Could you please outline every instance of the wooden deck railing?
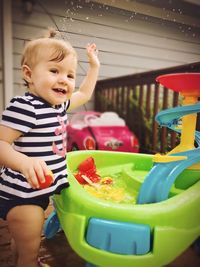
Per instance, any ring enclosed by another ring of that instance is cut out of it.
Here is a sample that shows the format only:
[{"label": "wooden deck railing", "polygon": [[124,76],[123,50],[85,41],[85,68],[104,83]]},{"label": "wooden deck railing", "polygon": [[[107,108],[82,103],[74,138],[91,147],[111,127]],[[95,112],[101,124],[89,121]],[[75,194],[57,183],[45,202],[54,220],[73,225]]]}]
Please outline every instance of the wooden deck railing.
[{"label": "wooden deck railing", "polygon": [[[129,127],[136,135],[139,139],[141,148],[139,152],[147,153],[166,152],[171,149],[177,144],[179,136],[175,132],[171,132],[165,128],[159,128],[154,118],[157,113],[161,110],[177,106],[180,99],[178,94],[157,84],[155,80],[157,76],[170,73],[193,72],[200,72],[200,62],[196,62],[196,63],[158,70],[120,77],[98,81],[95,92],[95,110],[100,112],[109,111],[115,111],[124,119]],[[197,123],[197,127],[200,128],[200,119],[198,115]]]}]

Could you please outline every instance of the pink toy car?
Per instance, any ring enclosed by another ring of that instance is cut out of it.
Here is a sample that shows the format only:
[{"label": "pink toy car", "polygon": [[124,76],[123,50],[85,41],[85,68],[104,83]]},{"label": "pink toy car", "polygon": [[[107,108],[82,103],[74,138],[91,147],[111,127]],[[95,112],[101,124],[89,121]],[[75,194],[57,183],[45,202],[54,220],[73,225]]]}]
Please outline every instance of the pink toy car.
[{"label": "pink toy car", "polygon": [[129,129],[126,125],[124,120],[118,116],[116,112],[106,112],[102,113],[89,111],[91,112],[79,112],[72,116],[67,127],[68,138],[67,147],[67,151],[80,150],[107,150],[114,151],[133,152],[137,153],[139,150],[139,143],[136,137]]}]

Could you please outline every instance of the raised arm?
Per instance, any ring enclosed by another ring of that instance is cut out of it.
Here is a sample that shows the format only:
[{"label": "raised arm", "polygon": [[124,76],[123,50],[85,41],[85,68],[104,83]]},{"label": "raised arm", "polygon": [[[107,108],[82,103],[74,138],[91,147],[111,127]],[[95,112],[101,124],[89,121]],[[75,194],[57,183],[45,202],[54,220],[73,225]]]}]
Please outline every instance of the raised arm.
[{"label": "raised arm", "polygon": [[0,126],[0,152],[1,150],[0,157],[0,166],[4,166],[10,168],[14,170],[22,173],[30,184],[32,188],[39,188],[38,180],[37,179],[39,178],[41,182],[45,180],[44,176],[48,171],[46,164],[46,163],[38,158],[32,158],[25,155],[15,150],[14,149],[12,145],[15,140],[20,137],[21,133],[21,132],[18,131],[8,127],[1,125]]},{"label": "raised arm", "polygon": [[86,48],[89,62],[89,68],[86,76],[80,86],[79,90],[73,93],[70,100],[70,106],[69,110],[76,108],[88,102],[91,97],[95,87],[99,72],[100,64],[98,57],[98,51],[96,47],[96,44],[92,43],[94,44],[88,44]]}]

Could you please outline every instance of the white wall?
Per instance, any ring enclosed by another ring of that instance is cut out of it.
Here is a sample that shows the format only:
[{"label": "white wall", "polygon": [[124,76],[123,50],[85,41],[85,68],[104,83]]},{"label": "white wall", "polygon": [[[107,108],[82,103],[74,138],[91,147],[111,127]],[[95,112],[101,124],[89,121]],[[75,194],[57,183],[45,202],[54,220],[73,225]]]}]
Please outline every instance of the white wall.
[{"label": "white wall", "polygon": [[[17,0],[13,1],[13,26],[14,88],[15,94],[22,94],[24,91],[21,81],[20,65],[21,51],[25,40],[41,36],[43,35],[45,29],[50,26],[55,26],[51,18],[55,21],[58,27],[63,33],[66,39],[70,41],[77,51],[79,56],[79,66],[76,86],[79,86],[87,68],[87,59],[85,53],[85,47],[88,42],[96,42],[100,51],[99,55],[101,62],[100,79],[102,79],[136,73],[156,69],[164,68],[193,62],[200,61],[200,32],[199,27],[188,25],[191,22],[178,23],[175,18],[173,21],[164,20],[141,14],[135,13],[132,11],[123,10],[90,1],[41,0],[42,5],[35,4],[31,14],[25,14],[21,5],[21,1]],[[174,14],[177,12],[177,17],[181,22],[181,8],[176,7]],[[200,23],[199,17],[192,16],[191,19],[195,20]],[[92,102],[90,102],[88,109],[92,108]],[[167,19],[167,10],[164,11]]]},{"label": "white wall", "polygon": [[2,112],[3,108],[3,89],[2,80],[3,76],[2,71],[2,1],[0,4],[0,113]]}]

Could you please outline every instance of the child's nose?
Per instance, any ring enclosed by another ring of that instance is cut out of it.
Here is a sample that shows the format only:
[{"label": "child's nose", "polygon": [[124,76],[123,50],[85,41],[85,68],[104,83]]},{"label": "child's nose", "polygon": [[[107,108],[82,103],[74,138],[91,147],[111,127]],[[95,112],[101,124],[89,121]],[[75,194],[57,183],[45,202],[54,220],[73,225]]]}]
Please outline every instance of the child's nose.
[{"label": "child's nose", "polygon": [[60,75],[59,80],[59,82],[63,84],[67,84],[68,82],[68,77],[65,75]]}]

